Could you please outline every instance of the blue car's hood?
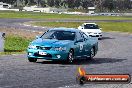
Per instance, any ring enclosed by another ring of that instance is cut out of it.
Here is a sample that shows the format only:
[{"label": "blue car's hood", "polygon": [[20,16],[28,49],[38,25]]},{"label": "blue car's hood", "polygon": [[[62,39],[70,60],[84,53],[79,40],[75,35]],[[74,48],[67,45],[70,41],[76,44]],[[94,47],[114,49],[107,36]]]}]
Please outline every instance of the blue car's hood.
[{"label": "blue car's hood", "polygon": [[31,43],[34,45],[45,46],[63,46],[73,42],[74,41],[67,40],[63,40],[49,39],[42,39],[40,38],[35,40]]}]

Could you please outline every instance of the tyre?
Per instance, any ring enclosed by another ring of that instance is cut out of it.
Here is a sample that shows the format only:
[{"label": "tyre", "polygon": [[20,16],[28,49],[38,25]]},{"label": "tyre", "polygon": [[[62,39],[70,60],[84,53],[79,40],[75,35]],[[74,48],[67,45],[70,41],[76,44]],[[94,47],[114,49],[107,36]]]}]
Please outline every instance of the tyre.
[{"label": "tyre", "polygon": [[67,62],[69,63],[73,63],[74,58],[74,54],[73,50],[70,50],[68,55]]},{"label": "tyre", "polygon": [[28,58],[28,61],[31,62],[36,62],[38,60],[34,58]]},{"label": "tyre", "polygon": [[90,53],[89,59],[92,60],[95,55],[95,51],[94,48],[91,48]]},{"label": "tyre", "polygon": [[98,38],[98,40],[102,40],[102,38]]}]

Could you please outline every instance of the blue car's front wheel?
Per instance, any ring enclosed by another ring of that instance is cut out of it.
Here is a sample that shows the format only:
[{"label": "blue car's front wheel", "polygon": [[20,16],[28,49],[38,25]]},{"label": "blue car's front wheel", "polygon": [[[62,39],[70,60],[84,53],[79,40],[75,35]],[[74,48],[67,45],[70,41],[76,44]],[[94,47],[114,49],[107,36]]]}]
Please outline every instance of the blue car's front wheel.
[{"label": "blue car's front wheel", "polygon": [[38,60],[35,58],[28,58],[28,61],[31,62],[36,62]]}]

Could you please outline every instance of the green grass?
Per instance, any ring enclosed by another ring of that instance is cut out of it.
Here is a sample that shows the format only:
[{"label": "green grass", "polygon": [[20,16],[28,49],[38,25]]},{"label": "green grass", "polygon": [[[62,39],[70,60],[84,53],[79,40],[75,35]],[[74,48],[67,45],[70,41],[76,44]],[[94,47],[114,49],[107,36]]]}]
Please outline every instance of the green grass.
[{"label": "green grass", "polygon": [[[100,22],[96,23],[100,25],[99,26],[102,28],[103,31],[115,31],[128,32],[132,33],[132,23],[130,22]],[[71,28],[69,27],[76,28],[83,23],[79,22],[34,22],[36,23],[32,23],[32,25],[44,26],[53,27],[68,27]]]},{"label": "green grass", "polygon": [[83,23],[80,22],[34,22],[30,24],[40,26],[54,27],[65,27],[72,28],[70,27],[75,28],[76,28]]},{"label": "green grass", "polygon": [[37,35],[42,35],[44,31],[42,33],[38,32],[34,32],[28,31],[25,32],[25,30],[19,30],[14,28],[10,28],[0,27],[0,32],[2,32],[6,33],[5,43],[4,46],[5,44],[4,48],[5,52],[0,52],[0,55],[4,55],[7,54],[5,55],[10,54],[18,54],[25,53],[26,52],[26,48],[28,47],[30,41],[32,41],[35,37]]},{"label": "green grass", "polygon": [[130,22],[99,22],[101,23],[97,23],[99,24],[102,29],[103,27],[103,31],[114,31],[127,32],[132,33],[132,23]]},{"label": "green grass", "polygon": [[44,13],[30,12],[21,12],[7,11],[0,11],[0,18],[24,18],[39,19],[69,19],[84,20],[132,20],[132,17],[128,17],[116,16],[117,17],[111,16],[87,16],[75,15],[61,14],[52,14]]},{"label": "green grass", "polygon": [[28,45],[31,40],[23,38],[19,36],[7,36],[5,40],[5,49],[4,47],[5,52],[0,53],[1,54],[14,54],[19,53],[17,54],[24,53],[25,52],[27,47],[28,47]]}]

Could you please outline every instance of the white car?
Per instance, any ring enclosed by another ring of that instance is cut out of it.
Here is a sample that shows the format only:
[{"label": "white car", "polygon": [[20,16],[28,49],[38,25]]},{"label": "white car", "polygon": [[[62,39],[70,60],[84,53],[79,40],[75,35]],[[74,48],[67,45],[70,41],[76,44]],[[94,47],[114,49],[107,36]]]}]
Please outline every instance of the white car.
[{"label": "white car", "polygon": [[88,36],[93,37],[97,37],[99,39],[103,38],[102,37],[102,33],[101,29],[103,28],[99,28],[99,26],[95,23],[83,23],[82,25],[78,27],[78,29],[86,33]]}]

